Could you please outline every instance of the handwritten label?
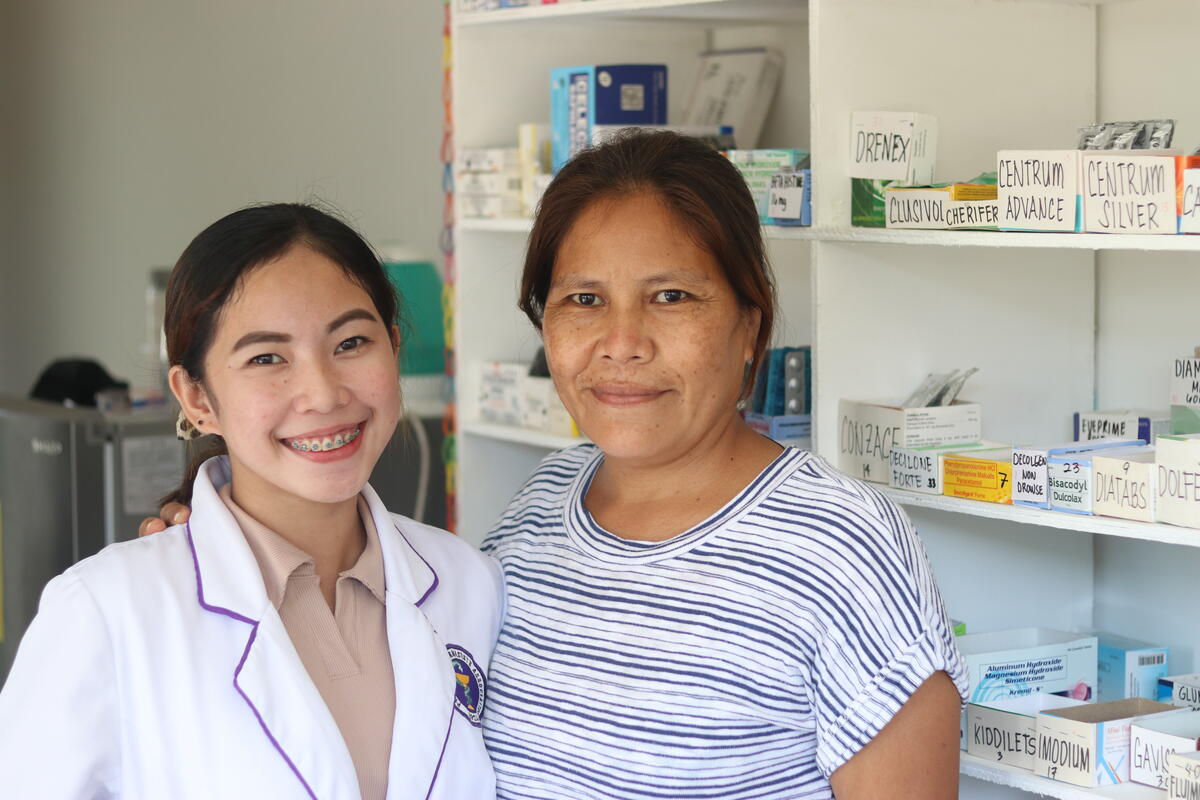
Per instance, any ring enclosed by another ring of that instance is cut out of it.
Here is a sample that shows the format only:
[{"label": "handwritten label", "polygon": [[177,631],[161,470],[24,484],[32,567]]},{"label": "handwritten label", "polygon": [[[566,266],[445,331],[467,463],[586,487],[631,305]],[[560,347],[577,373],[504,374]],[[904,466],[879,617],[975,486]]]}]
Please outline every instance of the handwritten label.
[{"label": "handwritten label", "polygon": [[891,452],[891,467],[889,477],[890,487],[930,494],[942,494],[942,489],[939,474],[939,456],[936,452],[915,450],[910,448],[894,447]]},{"label": "handwritten label", "polygon": [[[1168,777],[1168,756],[1184,748],[1187,744],[1179,737],[1148,730],[1135,726],[1132,729],[1130,776],[1131,780],[1159,788],[1166,788]],[[1192,740],[1191,745],[1194,752],[1196,742]]]},{"label": "handwritten label", "polygon": [[1088,514],[1092,513],[1092,472],[1090,463],[1077,460],[1050,460],[1048,464],[1049,482],[1051,506],[1056,509],[1074,511]]},{"label": "handwritten label", "polygon": [[928,190],[892,189],[885,192],[886,203],[885,212],[886,227],[893,228],[920,229],[943,229],[947,227],[944,214],[948,193],[938,190]]},{"label": "handwritten label", "polygon": [[1185,707],[1189,707],[1193,710],[1200,710],[1200,685],[1193,685],[1176,681],[1173,687],[1171,704],[1176,706]]},{"label": "handwritten label", "polygon": [[855,112],[852,117],[850,151],[851,156],[850,177],[901,181],[908,184],[929,182],[932,178],[933,152],[936,142],[936,130],[933,119],[910,112]]},{"label": "handwritten label", "polygon": [[1037,761],[1038,771],[1047,777],[1083,785],[1092,785],[1094,778],[1094,737],[1085,738],[1072,731],[1058,731],[1047,724],[1039,728],[1037,750]]},{"label": "handwritten label", "polygon": [[1200,407],[1200,359],[1194,358],[1174,359],[1174,365],[1170,390],[1170,404],[1194,407]]},{"label": "handwritten label", "polygon": [[770,217],[784,219],[801,219],[803,210],[805,190],[804,173],[789,174],[783,173],[772,176],[768,204],[768,212]]},{"label": "handwritten label", "polygon": [[1175,214],[1176,198],[1174,161],[1172,157],[1098,154],[1085,154],[1082,158],[1082,171],[1084,206],[1084,230],[1090,232],[1146,234],[1175,234],[1177,226]]},{"label": "handwritten label", "polygon": [[1155,499],[1154,477],[1157,467],[1151,462],[1143,462],[1094,456],[1093,499],[1094,513],[1144,521],[1154,521],[1153,506]]},{"label": "handwritten label", "polygon": [[1015,448],[1013,452],[1013,491],[1012,498],[1014,502],[1033,504],[1048,508],[1048,483],[1047,454],[1045,450]]},{"label": "handwritten label", "polygon": [[1179,233],[1200,233],[1200,169],[1183,169],[1182,185],[1178,187],[1179,197],[1178,209],[1179,213]]},{"label": "handwritten label", "polygon": [[997,161],[997,184],[1000,227],[1008,229],[1052,231],[1077,231],[1078,180],[1079,158],[1078,151],[999,151]]},{"label": "handwritten label", "polygon": [[1171,800],[1200,800],[1200,754],[1178,752],[1167,755],[1167,797]]},{"label": "handwritten label", "polygon": [[1157,509],[1159,521],[1192,527],[1200,527],[1200,441],[1185,439],[1159,438],[1157,453]]},{"label": "handwritten label", "polygon": [[1138,438],[1141,417],[1137,414],[1116,414],[1101,412],[1079,412],[1077,439],[1082,442],[1091,441],[1108,438],[1116,438],[1128,440]]},{"label": "handwritten label", "polygon": [[948,229],[996,228],[999,223],[999,204],[997,200],[980,200],[976,201],[948,201],[945,205],[944,218]]}]

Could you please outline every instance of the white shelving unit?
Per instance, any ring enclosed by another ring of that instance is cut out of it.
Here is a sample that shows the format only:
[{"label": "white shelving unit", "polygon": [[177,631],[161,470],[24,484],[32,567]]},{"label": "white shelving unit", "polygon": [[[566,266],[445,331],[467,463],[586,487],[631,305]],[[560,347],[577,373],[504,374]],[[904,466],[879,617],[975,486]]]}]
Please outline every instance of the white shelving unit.
[{"label": "white shelving unit", "polygon": [[[879,230],[849,227],[848,141],[851,111],[873,109],[916,110],[939,117],[938,179],[964,178],[993,167],[997,149],[1071,147],[1076,127],[1100,119],[1178,117],[1179,147],[1200,145],[1200,113],[1189,91],[1200,81],[1200,63],[1192,55],[1200,8],[1193,0],[807,0],[591,0],[454,17],[454,116],[459,146],[511,145],[518,123],[548,119],[548,70],[569,63],[659,62],[669,65],[669,118],[676,118],[692,79],[695,53],[715,47],[770,45],[786,52],[785,77],[759,146],[807,146],[814,157],[814,228],[764,228],[781,293],[780,343],[814,345],[815,450],[837,463],[838,398],[887,398],[903,393],[929,371],[978,366],[968,397],[983,404],[986,438],[1004,441],[1069,439],[1071,412],[1096,407],[1165,407],[1169,359],[1200,344],[1200,237]],[[1200,571],[1200,531],[893,492],[920,529],[949,611],[977,631],[1031,625],[1070,629],[1103,629],[1169,644],[1174,672],[1192,671],[1200,627],[1191,590]],[[460,531],[477,542],[543,454],[576,441],[481,423],[471,415],[481,360],[529,360],[539,337],[514,307],[528,220],[460,221],[456,227]],[[1134,785],[1090,792],[964,756],[961,796],[969,800],[1017,799],[1033,794],[1065,798],[1164,798],[1166,794]]]}]

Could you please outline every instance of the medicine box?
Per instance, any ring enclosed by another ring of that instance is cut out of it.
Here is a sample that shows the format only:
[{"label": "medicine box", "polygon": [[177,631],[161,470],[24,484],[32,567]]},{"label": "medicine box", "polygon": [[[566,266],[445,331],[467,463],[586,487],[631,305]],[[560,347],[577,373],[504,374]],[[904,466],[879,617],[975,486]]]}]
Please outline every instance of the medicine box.
[{"label": "medicine box", "polygon": [[1200,527],[1200,434],[1160,436],[1156,452],[1157,474],[1157,519],[1161,522],[1190,527]]},{"label": "medicine box", "polygon": [[768,196],[768,212],[770,224],[785,226],[812,226],[811,193],[811,169],[799,169],[794,171],[778,173],[772,176]]},{"label": "medicine box", "polygon": [[770,195],[772,180],[781,171],[801,168],[808,164],[809,155],[807,151],[793,148],[751,150],[741,149],[723,151],[725,155],[738,169],[750,190],[758,212],[760,223],[771,224],[770,207]]},{"label": "medicine box", "polygon": [[484,172],[472,173],[468,172],[457,175],[455,181],[455,191],[459,194],[492,195],[501,195],[505,194],[519,196],[522,190],[522,182],[521,175],[516,172]]},{"label": "medicine box", "polygon": [[1012,446],[1002,446],[998,448],[958,451],[945,454],[943,461],[943,492],[946,496],[1004,504],[1011,504],[1012,476]]},{"label": "medicine box", "polygon": [[[1049,456],[1047,463],[1051,509],[1058,511],[1088,515],[1093,514],[1093,457],[1098,451],[1088,451]],[[1136,448],[1117,448],[1106,451],[1107,456],[1113,457],[1137,453],[1145,443],[1139,441]]]},{"label": "medicine box", "polygon": [[755,148],[782,74],[784,59],[779,51],[767,48],[743,48],[731,50],[711,51],[700,53],[698,71],[682,114],[682,124],[690,126],[732,126],[734,137],[741,149]]},{"label": "medicine box", "polygon": [[997,153],[997,179],[999,214],[999,228],[1009,230],[1077,232],[1082,228],[1082,200],[1079,187],[1080,150],[1005,150]]},{"label": "medicine box", "polygon": [[1186,752],[1181,752],[1168,755],[1167,800],[1197,800],[1200,796],[1200,753]]},{"label": "medicine box", "polygon": [[494,194],[490,195],[476,194],[455,194],[458,207],[458,214],[461,218],[470,219],[498,219],[518,217],[523,213],[523,206],[520,193],[513,194]]},{"label": "medicine box", "polygon": [[1081,156],[1081,193],[1083,197],[1084,231],[1096,233],[1154,234],[1175,234],[1179,228],[1176,210],[1175,157],[1171,155],[1154,155],[1129,151],[1083,152]]},{"label": "medicine box", "polygon": [[949,406],[906,408],[888,404],[841,399],[839,403],[839,469],[855,477],[878,483],[888,483],[891,464],[891,449],[896,446],[911,448],[936,445],[966,445],[978,442],[982,439],[981,406],[977,403],[957,402]]},{"label": "medicine box", "polygon": [[518,148],[463,148],[458,151],[455,167],[456,174],[473,173],[504,172],[515,172],[519,170]]},{"label": "medicine box", "polygon": [[529,364],[513,362],[484,362],[481,366],[480,377],[479,416],[484,421],[507,425],[519,426],[523,424],[522,398],[523,380],[529,369]]},{"label": "medicine box", "polygon": [[933,183],[937,144],[938,125],[936,117],[915,112],[871,111],[855,111],[851,118],[850,165],[849,177],[878,180],[899,181],[901,185],[911,186],[928,185]]},{"label": "medicine box", "polygon": [[1200,233],[1200,156],[1175,156],[1176,174],[1176,199],[1177,229],[1179,233]]},{"label": "medicine box", "polygon": [[[980,703],[1038,693],[1061,694],[1080,700],[1092,699],[1095,690],[1097,671],[1097,641],[1095,636],[1040,628],[1022,628],[988,633],[968,634],[957,637],[956,642],[965,662],[970,686],[969,702]],[[967,749],[967,715],[964,707],[961,717],[960,748]]]},{"label": "medicine box", "polygon": [[1036,774],[1084,787],[1106,786],[1129,782],[1131,725],[1137,718],[1152,718],[1156,715],[1186,713],[1171,706],[1142,698],[1129,699],[1044,711],[1039,714],[1037,724],[1038,743],[1034,770]]},{"label": "medicine box", "polygon": [[[948,212],[952,204],[970,202],[995,201],[997,197],[996,185],[986,184],[956,183],[937,186],[917,187],[892,186],[885,190],[886,227],[908,229],[947,229],[951,227]],[[958,218],[958,227],[973,227],[962,223],[962,218]]]},{"label": "medicine box", "polygon": [[782,445],[809,448],[811,444],[812,431],[811,414],[801,414],[774,416],[752,413],[747,413],[743,416],[750,428]]},{"label": "medicine box", "polygon": [[1052,456],[1117,447],[1126,447],[1136,444],[1138,440],[1120,439],[1103,439],[1087,442],[1075,441],[1049,445],[1026,445],[1013,447],[1013,504],[1048,509],[1050,505],[1049,483],[1047,460]]},{"label": "medicine box", "polygon": [[1102,702],[1137,697],[1158,701],[1158,686],[1160,678],[1166,677],[1168,670],[1169,648],[1108,633],[1097,632],[1099,653],[1098,666],[1098,700]]},{"label": "medicine box", "polygon": [[1171,429],[1170,433],[1177,434],[1200,433],[1200,357],[1174,358],[1169,397]]},{"label": "medicine box", "polygon": [[555,388],[551,378],[525,375],[521,382],[521,398],[522,426],[530,429],[543,431],[550,434],[569,437],[580,437],[580,431],[563,404]]},{"label": "medicine box", "polygon": [[877,179],[851,178],[851,225],[859,227],[886,227],[886,190],[893,185],[903,185],[898,181],[892,181]]},{"label": "medicine box", "polygon": [[552,69],[550,79],[551,138],[552,166],[556,173],[574,154],[591,146],[593,125],[618,125],[665,124],[667,120],[667,66],[659,64],[616,64],[567,67]]},{"label": "medicine box", "polygon": [[980,442],[967,445],[936,446],[915,448],[893,447],[891,453],[891,467],[889,475],[889,486],[925,494],[939,495],[943,494],[944,482],[944,457],[948,453],[985,449],[992,449],[1003,446],[992,442]]},{"label": "medicine box", "polygon": [[1200,710],[1200,673],[1159,677],[1157,701],[1169,703],[1178,707],[1189,708],[1193,710]]},{"label": "medicine box", "polygon": [[1028,695],[967,704],[967,753],[997,764],[1005,764],[1028,770],[1033,770],[1037,740],[1037,716],[1041,711],[1083,705],[1086,701],[1050,694],[1037,693]]},{"label": "medicine box", "polygon": [[1105,451],[1094,452],[1092,460],[1093,468],[1093,513],[1097,515],[1148,522],[1156,521],[1157,476],[1156,449],[1153,445],[1120,455],[1110,455]]},{"label": "medicine box", "polygon": [[1130,769],[1130,781],[1166,790],[1168,781],[1168,755],[1179,752],[1196,752],[1200,747],[1200,711],[1184,711],[1174,714],[1137,720],[1131,724]]},{"label": "medicine box", "polygon": [[1075,412],[1073,416],[1074,434],[1076,441],[1092,441],[1109,438],[1115,438],[1129,440],[1139,439],[1148,444],[1154,444],[1159,435],[1171,433],[1171,420],[1168,412],[1157,412],[1120,409],[1093,411]]}]

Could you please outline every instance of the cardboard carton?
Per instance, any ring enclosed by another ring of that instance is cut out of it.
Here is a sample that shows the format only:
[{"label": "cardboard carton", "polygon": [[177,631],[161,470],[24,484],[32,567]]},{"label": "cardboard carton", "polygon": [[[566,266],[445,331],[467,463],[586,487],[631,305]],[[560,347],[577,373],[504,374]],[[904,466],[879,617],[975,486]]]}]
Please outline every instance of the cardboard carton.
[{"label": "cardboard carton", "polygon": [[1011,503],[1012,477],[1012,446],[1002,446],[997,448],[961,451],[945,454],[943,461],[943,493],[947,496],[1004,504]]},{"label": "cardboard carton", "polygon": [[1083,151],[1081,155],[1081,188],[1084,201],[1084,231],[1098,233],[1153,234],[1176,234],[1178,229],[1176,206],[1175,155],[1152,154],[1148,151],[1113,151],[1097,152]]},{"label": "cardboard carton", "polygon": [[1103,452],[1110,457],[1118,457],[1140,454],[1145,443],[1139,441],[1137,446],[1128,448],[1116,448],[1105,451],[1087,451],[1051,456],[1047,461],[1051,506],[1053,510],[1086,515],[1093,514],[1093,487],[1094,471],[1092,461],[1097,452]]},{"label": "cardboard carton", "polygon": [[1195,752],[1200,749],[1200,711],[1186,711],[1177,714],[1136,720],[1131,726],[1130,781],[1166,790],[1168,782],[1168,754],[1180,752]]},{"label": "cardboard carton", "polygon": [[1093,476],[1093,514],[1153,523],[1156,519],[1157,478],[1156,449],[1153,445],[1110,457],[1107,451],[1094,452],[1092,460]]},{"label": "cardboard carton", "polygon": [[886,483],[889,478],[892,447],[899,446],[908,448],[936,445],[969,445],[982,439],[981,408],[977,403],[959,402],[949,406],[914,408],[903,408],[894,405],[841,399],[839,403],[839,469],[855,477],[879,483]]},{"label": "cardboard carton", "polygon": [[1158,701],[1169,703],[1175,706],[1195,710],[1200,710],[1200,673],[1193,673],[1162,677],[1158,681]]},{"label": "cardboard carton", "polygon": [[1037,716],[1041,711],[1082,705],[1087,701],[1052,694],[1037,693],[1029,695],[972,703],[967,705],[967,753],[995,763],[1007,764],[1029,770],[1033,770],[1037,740]]},{"label": "cardboard carton", "polygon": [[1038,743],[1034,771],[1042,776],[1085,787],[1091,787],[1120,784],[1129,781],[1130,763],[1131,724],[1138,718],[1153,718],[1157,715],[1186,713],[1172,706],[1141,698],[1135,698],[1045,711],[1039,714],[1037,724]]},{"label": "cardboard carton", "polygon": [[1156,453],[1157,475],[1157,515],[1160,522],[1190,527],[1200,527],[1200,433],[1174,436],[1160,436]]},{"label": "cardboard carton", "polygon": [[1200,753],[1186,752],[1179,752],[1168,755],[1167,800],[1200,800]]},{"label": "cardboard carton", "polygon": [[997,154],[997,179],[999,214],[999,228],[1007,230],[1021,230],[1075,232],[1081,230],[1082,214],[1082,201],[1079,190],[1080,150],[1006,150]]},{"label": "cardboard carton", "polygon": [[[962,204],[997,200],[996,185],[984,184],[956,183],[936,186],[916,187],[888,187],[885,191],[885,211],[886,227],[906,229],[951,229],[949,214],[951,206],[957,202],[955,208],[962,209]],[[961,216],[955,211],[956,227],[974,227],[965,223],[966,216]],[[976,214],[972,218],[977,220],[981,217]]]}]

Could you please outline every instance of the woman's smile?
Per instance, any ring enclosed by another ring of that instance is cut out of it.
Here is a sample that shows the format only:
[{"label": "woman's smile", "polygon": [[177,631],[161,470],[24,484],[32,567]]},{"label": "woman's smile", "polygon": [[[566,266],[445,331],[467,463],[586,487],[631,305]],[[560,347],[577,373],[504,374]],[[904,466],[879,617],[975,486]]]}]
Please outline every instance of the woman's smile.
[{"label": "woman's smile", "polygon": [[280,439],[282,443],[296,454],[310,461],[321,463],[343,460],[355,454],[360,448],[362,431],[367,422],[363,421],[346,426],[345,425],[306,433],[299,436]]}]

